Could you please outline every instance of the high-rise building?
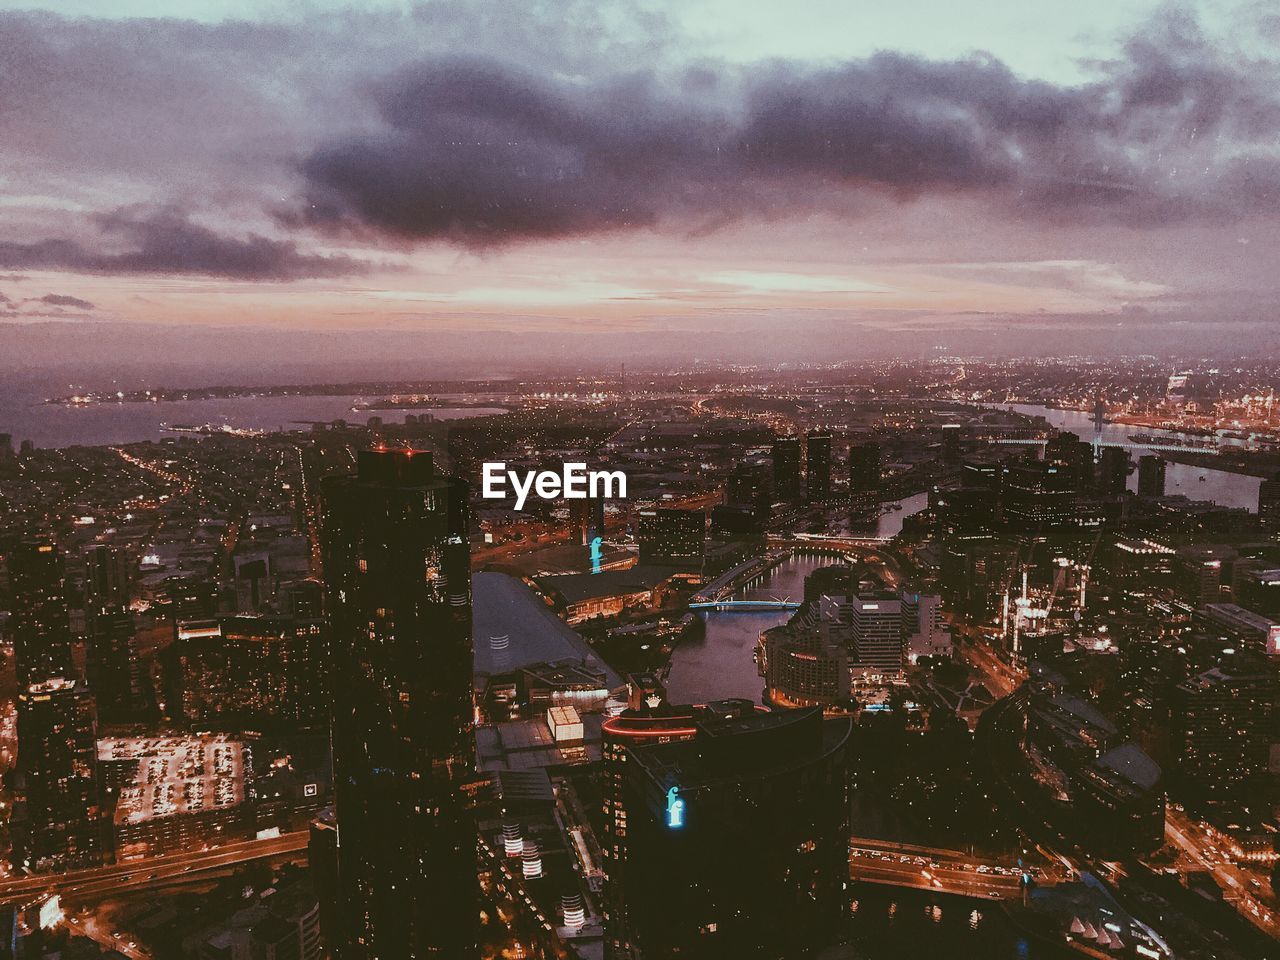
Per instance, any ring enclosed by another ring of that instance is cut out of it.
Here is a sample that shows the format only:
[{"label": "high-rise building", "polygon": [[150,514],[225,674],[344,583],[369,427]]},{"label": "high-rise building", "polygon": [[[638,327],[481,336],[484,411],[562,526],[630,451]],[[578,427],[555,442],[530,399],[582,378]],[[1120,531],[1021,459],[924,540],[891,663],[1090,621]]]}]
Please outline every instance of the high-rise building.
[{"label": "high-rise building", "polygon": [[640,562],[647,563],[694,562],[700,565],[703,557],[706,533],[706,515],[701,509],[658,508],[640,511],[637,537]]},{"label": "high-rise building", "polygon": [[692,740],[632,745],[627,752],[622,793],[629,852],[621,890],[610,894],[625,901],[633,944],[644,958],[696,957],[700,960],[739,960],[806,956],[836,940],[847,909],[849,810],[847,751],[852,722],[846,718],[824,721],[820,707],[699,720]]},{"label": "high-rise building", "polygon": [[467,793],[474,769],[471,582],[468,537],[468,500],[465,482],[436,472],[429,451],[383,450],[360,452],[355,475],[327,477],[322,488],[323,563],[329,612],[333,687],[333,751],[338,838],[336,943],[333,951],[338,960],[398,960],[475,957],[478,935],[477,830]]},{"label": "high-rise building", "polygon": [[1183,683],[1174,692],[1172,713],[1175,747],[1181,777],[1186,787],[1200,796],[1222,798],[1237,797],[1267,771],[1276,693],[1276,678],[1271,671],[1215,667]]},{"label": "high-rise building", "polygon": [[808,503],[820,503],[829,500],[831,496],[832,438],[829,432],[822,430],[813,430],[808,433],[806,441],[806,492]]},{"label": "high-rise building", "polygon": [[90,616],[97,610],[128,608],[132,598],[132,563],[128,551],[123,547],[111,544],[97,543],[86,548],[82,554],[85,571],[85,607]]},{"label": "high-rise building", "polygon": [[1067,431],[1062,431],[1049,439],[1045,446],[1044,461],[1064,467],[1073,490],[1082,491],[1092,486],[1094,481],[1094,453],[1092,445],[1074,433]]},{"label": "high-rise building", "polygon": [[776,499],[782,502],[797,502],[801,497],[801,450],[799,437],[793,436],[775,438],[772,445],[772,466],[773,494]]},{"label": "high-rise building", "polygon": [[1155,498],[1164,496],[1166,479],[1166,461],[1161,457],[1154,455],[1145,455],[1139,458],[1138,467],[1138,496],[1148,498]]},{"label": "high-rise building", "polygon": [[99,721],[108,724],[136,721],[146,704],[142,673],[135,649],[135,627],[130,607],[132,596],[132,563],[127,550],[117,545],[98,543],[86,548],[82,554],[85,573],[86,657],[86,678],[96,703]]},{"label": "high-rise building", "polygon": [[108,607],[90,611],[87,621],[86,675],[89,687],[96,701],[99,719],[106,724],[125,723],[138,720],[148,703],[141,668],[135,650],[135,626],[131,612],[125,607]]},{"label": "high-rise building", "polygon": [[959,424],[947,424],[942,427],[941,451],[943,463],[952,464],[959,464],[961,460],[961,428]]},{"label": "high-rise building", "polygon": [[851,672],[856,676],[898,676],[903,673],[907,659],[904,626],[911,618],[904,616],[903,601],[891,592],[853,596],[848,602],[851,631]]},{"label": "high-rise building", "polygon": [[1275,476],[1262,482],[1259,489],[1258,513],[1259,521],[1264,531],[1272,537],[1280,536],[1280,473]]},{"label": "high-rise building", "polygon": [[1126,491],[1130,465],[1129,453],[1125,448],[1116,446],[1106,446],[1101,449],[1096,480],[1099,493],[1108,496],[1122,496]]},{"label": "high-rise building", "polygon": [[866,493],[878,491],[881,481],[881,453],[879,445],[873,441],[851,446],[849,453],[849,486],[851,493]]},{"label": "high-rise building", "polygon": [[[697,722],[712,707],[676,706],[665,703],[660,688],[638,690],[634,680],[631,688],[638,702],[602,725],[604,832],[603,854],[606,879],[603,903],[605,918],[605,955],[608,960],[639,960],[625,895],[629,837],[624,791],[630,748],[638,745],[667,743],[692,739],[698,732]],[[751,702],[740,701],[737,711],[741,716],[753,712]],[[728,709],[728,704],[715,704],[722,716]]]},{"label": "high-rise building", "polygon": [[903,617],[903,626],[908,661],[913,664],[922,656],[951,656],[953,647],[951,635],[943,620],[941,597],[936,594],[925,594],[905,587],[900,595]]},{"label": "high-rise building", "polygon": [[202,729],[238,729],[306,725],[325,721],[328,716],[325,633],[323,620],[269,615],[237,615],[201,620],[179,621],[176,640],[161,653],[170,717]]},{"label": "high-rise building", "polygon": [[101,817],[96,769],[96,732],[93,702],[86,687],[72,679],[54,678],[27,685],[19,691],[17,704],[18,764],[26,788],[26,817],[22,825],[19,847],[25,866],[36,871],[71,869],[96,865],[103,860],[104,825]]},{"label": "high-rise building", "polygon": [[52,679],[69,679],[75,676],[71,653],[72,640],[66,591],[64,562],[61,554],[51,540],[29,540],[15,545],[6,557],[12,594],[10,628],[13,638],[15,665],[19,690]]}]

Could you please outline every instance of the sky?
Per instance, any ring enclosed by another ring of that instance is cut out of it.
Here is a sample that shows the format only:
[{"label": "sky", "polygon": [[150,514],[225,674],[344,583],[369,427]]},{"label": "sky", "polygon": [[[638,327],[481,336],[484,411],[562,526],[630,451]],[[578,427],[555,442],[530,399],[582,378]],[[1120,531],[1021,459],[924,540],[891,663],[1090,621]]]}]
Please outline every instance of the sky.
[{"label": "sky", "polygon": [[1277,353],[1280,232],[1280,16],[1269,3],[1003,0],[794,0],[786,4],[729,0],[330,2],[59,0],[0,3],[0,370],[36,375],[46,370],[181,371],[186,379],[236,374],[269,379],[294,371],[488,372],[545,361],[588,367],[697,360],[769,363],[948,353]]}]

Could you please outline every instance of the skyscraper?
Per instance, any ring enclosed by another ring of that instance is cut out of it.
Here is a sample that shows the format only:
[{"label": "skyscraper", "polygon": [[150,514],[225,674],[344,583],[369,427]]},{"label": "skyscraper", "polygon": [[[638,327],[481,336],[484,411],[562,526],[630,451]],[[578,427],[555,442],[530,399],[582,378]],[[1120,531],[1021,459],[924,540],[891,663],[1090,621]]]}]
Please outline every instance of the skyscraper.
[{"label": "skyscraper", "polygon": [[701,509],[659,508],[640,511],[637,540],[640,561],[645,563],[694,562],[700,565],[703,557],[706,532],[706,515]]},{"label": "skyscraper", "polygon": [[1107,496],[1122,496],[1126,490],[1130,465],[1128,451],[1122,447],[1108,446],[1102,448],[1099,460],[1096,480],[1098,492]]},{"label": "skyscraper", "polygon": [[32,870],[62,870],[92,866],[103,861],[103,825],[100,814],[96,768],[96,731],[93,702],[86,687],[72,679],[54,678],[22,687],[18,696],[18,760],[26,788],[26,817],[19,846],[26,864]]},{"label": "skyscraper", "polygon": [[136,718],[144,703],[141,669],[135,651],[135,628],[129,606],[131,599],[131,566],[128,552],[120,546],[99,543],[86,548],[82,555],[85,569],[85,604],[87,637],[86,670],[88,684],[96,702],[99,719],[105,723],[127,722]]},{"label": "skyscraper", "polygon": [[1166,461],[1161,457],[1154,455],[1145,455],[1139,458],[1138,473],[1138,496],[1151,498],[1164,496],[1166,475]]},{"label": "skyscraper", "polygon": [[879,445],[873,441],[851,446],[849,453],[849,487],[851,493],[868,493],[879,490],[881,479],[881,453]]},{"label": "skyscraper", "polygon": [[801,491],[800,452],[800,441],[797,436],[777,437],[772,443],[772,465],[774,497],[783,502],[794,502],[799,500]]},{"label": "skyscraper", "polygon": [[429,451],[361,451],[355,475],[326,478],[322,492],[322,529],[333,674],[333,750],[338,828],[336,956],[340,960],[462,960],[476,955],[478,912],[476,829],[465,791],[474,769],[470,569],[467,490],[463,481],[436,473]]},{"label": "skyscraper", "polygon": [[125,723],[138,719],[148,699],[144,694],[142,672],[135,651],[135,627],[131,613],[124,607],[90,610],[87,622],[88,636],[86,671],[88,684],[96,702],[99,717],[103,723]]},{"label": "skyscraper", "polygon": [[21,542],[13,547],[6,558],[12,592],[12,629],[15,663],[19,692],[33,684],[56,678],[65,679],[74,677],[71,649],[71,637],[63,558],[52,541],[41,539]]},{"label": "skyscraper", "polygon": [[1274,477],[1263,481],[1260,486],[1259,491],[1258,511],[1259,521],[1264,531],[1272,537],[1280,536],[1280,473]]},{"label": "skyscraper", "polygon": [[808,503],[820,503],[829,500],[831,495],[831,465],[832,439],[829,432],[821,430],[814,430],[809,432],[806,443],[806,492]]},{"label": "skyscraper", "polygon": [[1172,710],[1174,740],[1179,772],[1186,789],[1201,797],[1235,798],[1266,773],[1277,686],[1275,675],[1266,669],[1244,668],[1216,667],[1190,679],[1174,691]]},{"label": "skyscraper", "polygon": [[800,958],[834,941],[847,908],[849,813],[847,749],[852,723],[846,718],[824,721],[821,708],[697,720],[692,740],[630,745],[623,775],[622,794],[628,843],[626,870],[619,895],[626,901],[630,931],[640,955],[646,958],[690,957],[705,960]]}]

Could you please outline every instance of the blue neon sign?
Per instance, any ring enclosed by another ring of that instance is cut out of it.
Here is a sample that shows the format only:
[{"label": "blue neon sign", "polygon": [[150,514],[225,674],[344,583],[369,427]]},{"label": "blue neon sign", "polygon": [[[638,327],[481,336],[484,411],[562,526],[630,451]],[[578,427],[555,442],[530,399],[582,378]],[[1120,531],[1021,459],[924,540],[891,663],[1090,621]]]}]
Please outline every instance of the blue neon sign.
[{"label": "blue neon sign", "polygon": [[679,787],[673,786],[667,791],[667,802],[666,813],[667,825],[669,829],[681,829],[685,824],[685,801],[679,797]]}]

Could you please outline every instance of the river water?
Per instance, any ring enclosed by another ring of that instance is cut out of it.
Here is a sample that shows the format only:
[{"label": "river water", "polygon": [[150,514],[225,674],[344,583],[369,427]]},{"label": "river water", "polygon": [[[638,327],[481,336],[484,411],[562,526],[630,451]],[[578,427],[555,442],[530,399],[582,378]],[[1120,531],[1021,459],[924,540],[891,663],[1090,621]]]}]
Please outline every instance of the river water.
[{"label": "river water", "polygon": [[161,432],[161,424],[201,426],[205,424],[264,430],[300,430],[308,427],[295,421],[328,421],[343,419],[353,423],[365,423],[369,417],[378,416],[389,422],[402,422],[406,414],[431,414],[438,420],[451,420],[505,412],[500,408],[455,408],[351,411],[352,403],[369,397],[345,396],[268,396],[147,403],[113,403],[76,407],[42,404],[38,397],[22,393],[0,392],[0,433],[11,433],[15,446],[23,440],[30,440],[39,448],[56,448],[77,445],[105,445],[157,440],[174,434]]},{"label": "river water", "polygon": [[[1243,508],[1256,513],[1261,478],[1227,471],[1211,469],[1168,461],[1166,469],[1166,495],[1184,495],[1191,499],[1215,502],[1222,506]],[[999,409],[1011,409],[1024,415],[1044,417],[1055,429],[1073,431],[1084,439],[1092,441],[1096,433],[1092,416],[1082,411],[1065,410],[1036,405],[1015,404],[1007,406],[990,405]],[[1172,437],[1179,436],[1172,432],[1104,422],[1101,439],[1105,443],[1131,443],[1129,436],[1135,433]],[[1129,478],[1129,488],[1136,491],[1137,470]],[[1131,448],[1130,453],[1135,459],[1143,453],[1142,449]]]},{"label": "river water", "polygon": [[[669,698],[676,703],[704,702],[740,696],[761,703],[764,681],[757,675],[754,655],[756,640],[765,629],[787,622],[790,611],[763,612],[707,611],[702,613],[706,627],[703,638],[683,642],[674,651],[667,685]],[[794,554],[779,566],[744,585],[734,595],[734,599],[803,599],[804,578],[815,569],[838,562],[832,555]],[[887,509],[878,519],[876,534],[882,537],[892,537],[902,530],[903,519],[928,507],[928,493],[922,493],[898,502],[900,509]]]}]

